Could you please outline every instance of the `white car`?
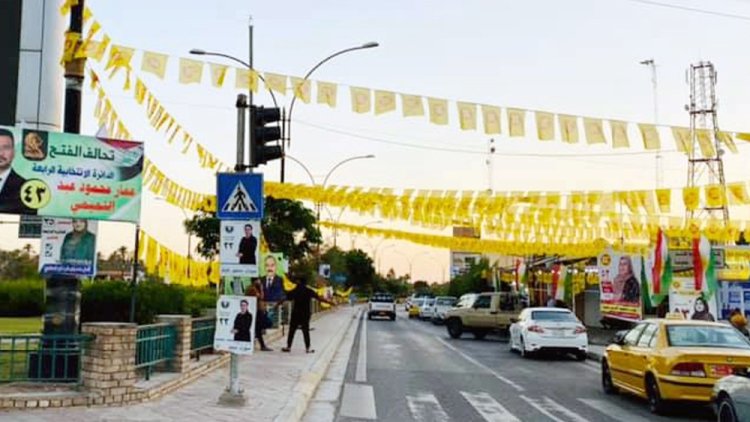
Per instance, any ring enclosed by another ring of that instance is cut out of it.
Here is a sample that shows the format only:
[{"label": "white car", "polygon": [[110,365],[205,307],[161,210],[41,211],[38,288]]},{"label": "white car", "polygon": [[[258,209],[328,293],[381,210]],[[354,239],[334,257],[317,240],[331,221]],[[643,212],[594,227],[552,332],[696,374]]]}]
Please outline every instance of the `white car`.
[{"label": "white car", "polygon": [[513,323],[510,328],[510,338],[509,343],[511,351],[519,351],[523,357],[529,357],[535,353],[545,351],[573,354],[579,360],[585,360],[588,352],[588,339],[585,327],[570,310],[562,308],[541,307],[525,308],[517,318],[512,319]]},{"label": "white car", "polygon": [[419,318],[423,320],[431,320],[434,314],[435,307],[435,303],[436,299],[434,298],[424,298],[423,306],[420,306],[420,311]]},{"label": "white car", "polygon": [[719,422],[727,422],[746,421],[750,420],[750,377],[745,370],[744,371],[722,378],[714,384],[712,396],[717,416]]},{"label": "white car", "polygon": [[438,296],[435,301],[435,305],[432,320],[433,324],[438,324],[444,322],[445,318],[445,314],[449,309],[453,308],[457,301],[455,297],[449,296]]}]

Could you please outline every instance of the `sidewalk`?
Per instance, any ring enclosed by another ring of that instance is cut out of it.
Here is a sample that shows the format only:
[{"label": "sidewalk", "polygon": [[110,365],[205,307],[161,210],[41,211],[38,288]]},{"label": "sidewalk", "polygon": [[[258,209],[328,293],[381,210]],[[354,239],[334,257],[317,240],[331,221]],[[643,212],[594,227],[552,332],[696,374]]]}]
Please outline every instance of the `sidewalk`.
[{"label": "sidewalk", "polygon": [[345,334],[360,308],[343,306],[333,312],[327,313],[311,323],[315,329],[311,332],[312,346],[317,353],[305,354],[302,333],[297,333],[291,354],[283,353],[279,350],[285,345],[286,337],[269,344],[275,352],[258,352],[254,355],[240,358],[240,377],[247,399],[247,405],[241,408],[224,407],[217,404],[218,399],[228,383],[229,373],[227,365],[156,401],[122,407],[64,408],[0,412],[0,421],[28,422],[69,420],[74,421],[146,421],[203,420],[235,422],[239,420],[268,421],[279,420],[288,421],[299,420]]}]

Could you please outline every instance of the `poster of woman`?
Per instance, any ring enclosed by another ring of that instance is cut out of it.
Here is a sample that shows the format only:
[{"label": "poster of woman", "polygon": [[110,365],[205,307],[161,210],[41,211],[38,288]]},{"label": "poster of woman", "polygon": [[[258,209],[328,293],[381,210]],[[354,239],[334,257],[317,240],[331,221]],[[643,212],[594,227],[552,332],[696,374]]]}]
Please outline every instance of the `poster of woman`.
[{"label": "poster of woman", "polygon": [[42,222],[41,245],[42,249],[40,255],[39,266],[41,275],[68,275],[93,277],[96,273],[96,238],[97,226],[96,221],[81,219],[57,218],[44,218]]},{"label": "poster of woman", "polygon": [[716,321],[718,308],[716,303],[717,295],[709,297],[704,297],[701,292],[695,290],[695,286],[694,279],[689,277],[675,277],[670,285],[669,296],[670,312],[681,315],[687,320]]},{"label": "poster of woman", "polygon": [[642,262],[641,257],[628,255],[610,249],[598,257],[598,262],[600,277],[600,291],[601,295],[600,306],[602,315],[608,317],[636,321],[642,318],[641,293],[641,272]]}]

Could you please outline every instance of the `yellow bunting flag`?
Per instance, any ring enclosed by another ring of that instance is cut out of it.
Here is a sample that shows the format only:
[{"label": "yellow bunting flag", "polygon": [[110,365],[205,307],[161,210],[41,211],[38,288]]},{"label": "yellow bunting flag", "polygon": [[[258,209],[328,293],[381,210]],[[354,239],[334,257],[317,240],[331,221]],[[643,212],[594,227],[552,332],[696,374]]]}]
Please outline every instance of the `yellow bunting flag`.
[{"label": "yellow bunting flag", "polygon": [[610,123],[612,135],[612,144],[613,148],[628,148],[630,144],[629,143],[628,135],[627,122],[611,120]]},{"label": "yellow bunting flag", "polygon": [[355,87],[351,87],[350,90],[351,95],[352,111],[356,113],[367,113],[371,111],[371,91],[367,88]]},{"label": "yellow bunting flag", "polygon": [[424,116],[424,107],[422,97],[414,95],[401,94],[403,117],[420,116]]},{"label": "yellow bunting flag", "polygon": [[737,133],[734,135],[738,138],[737,139],[745,141],[750,142],[750,133]]},{"label": "yellow bunting flag", "polygon": [[499,107],[483,105],[481,107],[485,134],[501,134],[501,110]]},{"label": "yellow bunting flag", "polygon": [[427,98],[430,116],[429,117],[431,123],[439,125],[448,125],[448,114],[447,101],[443,99],[431,98]]},{"label": "yellow bunting flag", "polygon": [[216,64],[214,63],[210,63],[209,67],[211,79],[211,83],[214,87],[218,88],[222,87],[226,78],[227,70],[228,70],[228,66]]},{"label": "yellow bunting flag", "polygon": [[375,115],[379,115],[396,110],[396,97],[394,93],[389,91],[376,90],[374,94],[375,98],[375,105],[374,107]]},{"label": "yellow bunting flag", "polygon": [[719,132],[718,135],[719,141],[721,142],[734,154],[738,153],[738,150],[736,145],[730,133],[724,132]]},{"label": "yellow bunting flag", "polygon": [[317,102],[321,104],[326,104],[330,107],[336,107],[337,101],[337,86],[335,83],[331,83],[318,81],[317,84]]},{"label": "yellow bunting flag", "polygon": [[657,150],[661,148],[659,135],[658,130],[655,125],[649,124],[638,124],[642,137],[645,150]]},{"label": "yellow bunting flag", "polygon": [[476,104],[463,102],[457,102],[457,107],[459,118],[460,128],[463,130],[476,130],[477,126],[477,108]]},{"label": "yellow bunting flag", "polygon": [[697,129],[696,134],[697,140],[702,154],[704,158],[711,158],[715,157],[716,153],[712,136],[712,132],[707,129]]},{"label": "yellow bunting flag", "polygon": [[699,208],[700,196],[699,188],[695,187],[687,187],[683,189],[683,201],[686,209],[690,211],[694,211]]},{"label": "yellow bunting flag", "polygon": [[748,195],[746,188],[746,184],[743,182],[738,182],[734,183],[731,183],[726,186],[730,194],[729,199],[730,204],[735,205],[745,205],[750,204],[750,198]]},{"label": "yellow bunting flag", "polygon": [[287,83],[287,76],[273,73],[265,72],[264,75],[265,83],[266,87],[272,91],[278,92],[283,95],[286,95]]},{"label": "yellow bunting flag", "polygon": [[80,33],[65,31],[65,37],[63,51],[63,55],[60,63],[66,63],[72,61],[74,57],[74,54],[77,48],[79,40],[82,38]]},{"label": "yellow bunting flag", "polygon": [[656,193],[657,202],[659,209],[661,213],[669,213],[671,209],[671,189],[658,189],[654,192]]},{"label": "yellow bunting flag", "polygon": [[105,70],[113,69],[113,73],[121,67],[128,67],[134,53],[134,49],[122,46],[117,45],[113,45],[110,49],[110,54],[109,59],[105,67]]},{"label": "yellow bunting flag", "polygon": [[554,114],[546,112],[538,111],[535,114],[535,118],[537,129],[537,136],[540,141],[544,141],[553,140],[555,136],[554,118]]},{"label": "yellow bunting flag", "polygon": [[143,54],[141,70],[145,72],[153,74],[161,79],[163,79],[165,75],[168,58],[168,55],[147,51],[146,50]]},{"label": "yellow bunting flag", "polygon": [[305,79],[294,77],[290,77],[291,83],[295,97],[302,101],[304,104],[309,104],[311,100],[311,87],[312,85],[310,79]]},{"label": "yellow bunting flag", "polygon": [[587,118],[583,118],[584,132],[585,132],[586,140],[588,144],[602,144],[607,142],[604,135],[602,121],[601,119]]},{"label": "yellow bunting flag", "polygon": [[671,129],[676,146],[678,151],[688,154],[692,153],[692,141],[690,138],[690,132],[689,128],[681,127],[672,127]]},{"label": "yellow bunting flag", "polygon": [[179,82],[183,84],[200,83],[201,81],[203,69],[204,62],[190,59],[181,58],[179,65]]},{"label": "yellow bunting flag", "polygon": [[235,68],[235,88],[240,89],[250,90],[255,93],[257,93],[258,87],[258,75],[256,71],[251,69],[245,69]]},{"label": "yellow bunting flag", "polygon": [[579,143],[578,131],[577,116],[565,115],[560,114],[562,115],[558,115],[558,119],[560,128],[561,137],[564,142],[569,143]]},{"label": "yellow bunting flag", "polygon": [[712,184],[705,187],[706,206],[713,208],[723,207],[726,203],[726,196],[724,190],[722,186],[717,184]]},{"label": "yellow bunting flag", "polygon": [[525,137],[525,117],[526,111],[521,109],[510,108],[507,109],[509,130],[509,135],[512,137]]}]

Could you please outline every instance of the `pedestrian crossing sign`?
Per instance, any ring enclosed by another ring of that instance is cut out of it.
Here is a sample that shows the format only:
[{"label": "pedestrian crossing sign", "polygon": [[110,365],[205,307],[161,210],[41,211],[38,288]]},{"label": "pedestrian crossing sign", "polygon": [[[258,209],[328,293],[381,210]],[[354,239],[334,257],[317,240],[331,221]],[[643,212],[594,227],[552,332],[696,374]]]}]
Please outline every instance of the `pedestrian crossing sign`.
[{"label": "pedestrian crossing sign", "polygon": [[217,176],[217,215],[218,219],[235,220],[261,219],[263,216],[263,175],[250,173],[219,173]]}]

